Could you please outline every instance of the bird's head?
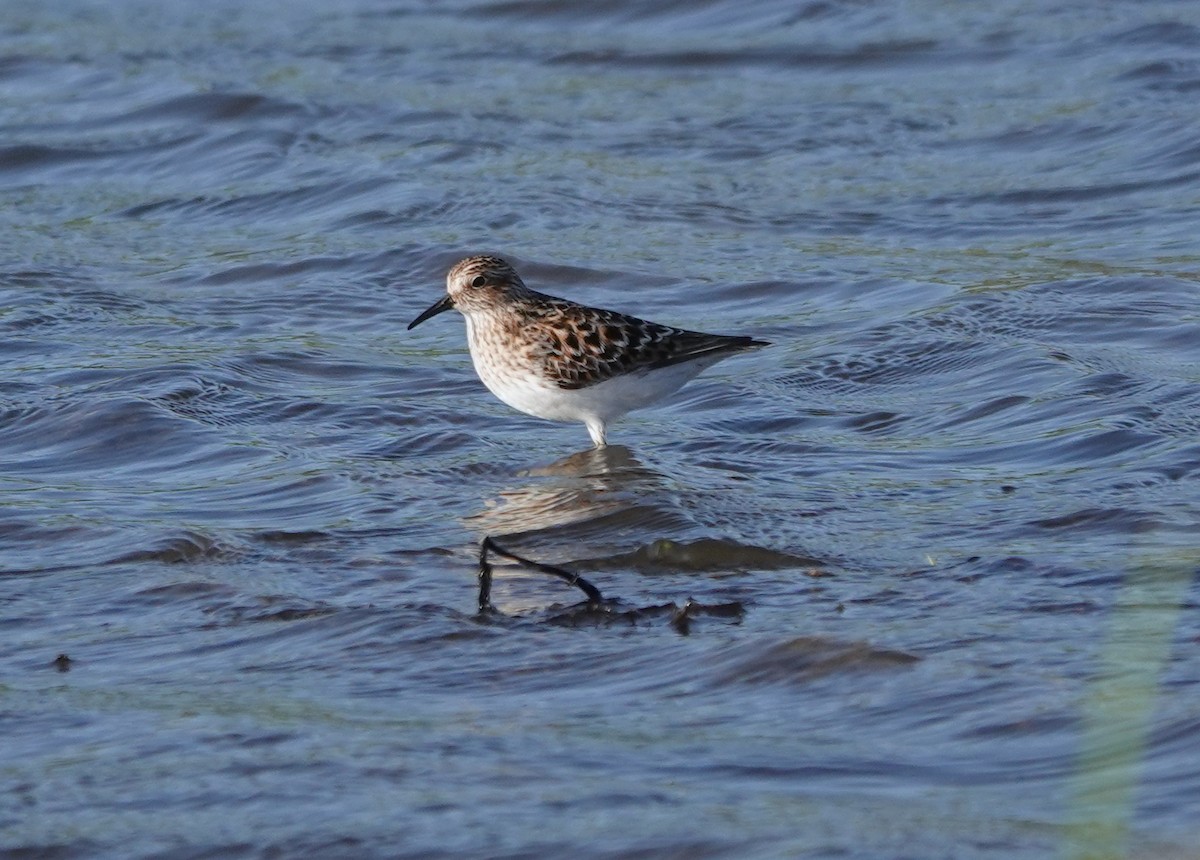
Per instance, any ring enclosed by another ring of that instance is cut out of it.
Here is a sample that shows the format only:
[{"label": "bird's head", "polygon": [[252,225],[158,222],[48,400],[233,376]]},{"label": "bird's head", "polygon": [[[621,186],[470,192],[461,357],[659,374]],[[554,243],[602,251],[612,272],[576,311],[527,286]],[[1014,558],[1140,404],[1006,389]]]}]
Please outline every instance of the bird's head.
[{"label": "bird's head", "polygon": [[408,326],[410,330],[426,320],[454,308],[465,314],[483,312],[503,304],[528,290],[511,265],[501,258],[490,256],[472,256],[461,261],[451,268],[447,276],[446,295],[412,321]]}]

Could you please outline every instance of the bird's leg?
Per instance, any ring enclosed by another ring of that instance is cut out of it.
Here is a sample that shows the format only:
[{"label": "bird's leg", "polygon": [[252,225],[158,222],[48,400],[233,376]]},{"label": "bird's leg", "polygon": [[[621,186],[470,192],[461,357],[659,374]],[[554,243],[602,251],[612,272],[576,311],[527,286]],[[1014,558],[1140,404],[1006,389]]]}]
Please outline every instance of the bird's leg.
[{"label": "bird's leg", "polygon": [[593,443],[596,448],[602,448],[606,446],[606,428],[605,423],[597,419],[586,422],[586,424],[589,434]]}]

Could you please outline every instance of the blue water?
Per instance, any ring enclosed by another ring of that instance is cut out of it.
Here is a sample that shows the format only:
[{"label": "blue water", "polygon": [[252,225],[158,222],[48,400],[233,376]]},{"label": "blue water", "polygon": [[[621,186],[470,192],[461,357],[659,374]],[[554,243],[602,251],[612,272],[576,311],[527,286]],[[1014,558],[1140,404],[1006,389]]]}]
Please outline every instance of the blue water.
[{"label": "blue water", "polygon": [[[5,0],[0,42],[0,854],[24,857],[522,857],[1187,858],[1200,840],[1200,628],[1195,580],[1200,558],[1200,7],[1184,2],[993,4],[533,2],[154,3]],[[659,408],[610,427],[610,449],[590,453],[585,431],[512,413],[474,378],[457,315],[403,328],[441,293],[448,266],[480,250],[507,256],[533,288],[679,326],[763,337],[775,346],[719,364]],[[551,578],[500,566],[491,616],[476,615],[476,555],[484,534],[537,560],[578,570],[614,601],[607,613],[580,611],[580,594]],[[686,599],[720,611],[671,624]]]}]

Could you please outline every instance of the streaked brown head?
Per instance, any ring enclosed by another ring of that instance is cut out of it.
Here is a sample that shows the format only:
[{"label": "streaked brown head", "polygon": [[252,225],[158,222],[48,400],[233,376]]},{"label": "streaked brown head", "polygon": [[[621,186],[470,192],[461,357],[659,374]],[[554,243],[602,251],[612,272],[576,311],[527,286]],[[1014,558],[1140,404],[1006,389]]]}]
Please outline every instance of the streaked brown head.
[{"label": "streaked brown head", "polygon": [[528,292],[524,284],[511,265],[503,259],[492,256],[472,256],[461,261],[451,268],[447,276],[446,295],[411,322],[408,326],[410,330],[426,320],[453,308],[465,314],[487,310]]}]

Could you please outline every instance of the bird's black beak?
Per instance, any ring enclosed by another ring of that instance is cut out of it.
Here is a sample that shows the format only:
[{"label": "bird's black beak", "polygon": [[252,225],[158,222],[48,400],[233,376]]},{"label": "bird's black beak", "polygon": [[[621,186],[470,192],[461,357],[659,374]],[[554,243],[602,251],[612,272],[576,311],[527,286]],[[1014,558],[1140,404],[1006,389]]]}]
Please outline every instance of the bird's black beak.
[{"label": "bird's black beak", "polygon": [[454,306],[451,296],[447,295],[441,299],[422,313],[407,326],[408,331],[412,329],[421,323],[439,314],[452,309]]}]

